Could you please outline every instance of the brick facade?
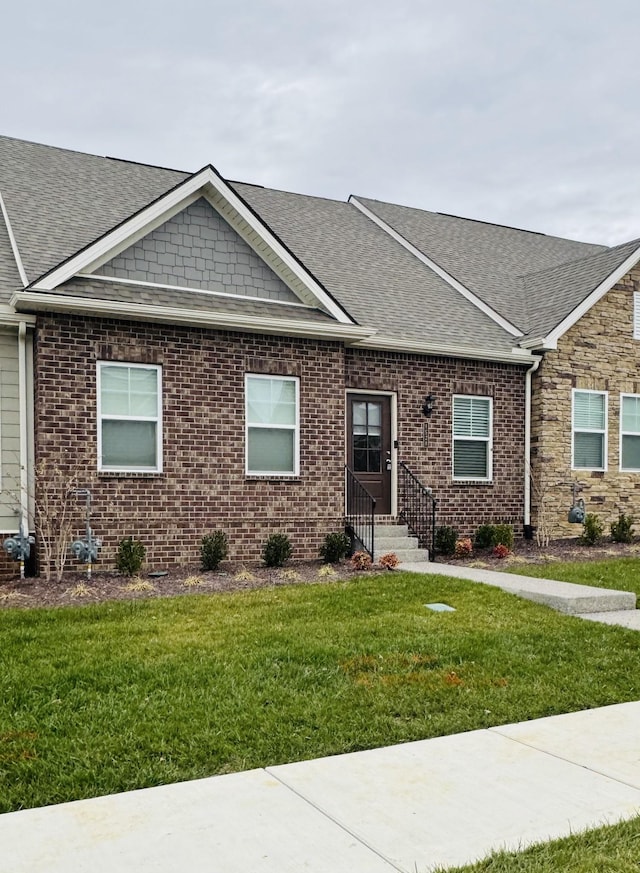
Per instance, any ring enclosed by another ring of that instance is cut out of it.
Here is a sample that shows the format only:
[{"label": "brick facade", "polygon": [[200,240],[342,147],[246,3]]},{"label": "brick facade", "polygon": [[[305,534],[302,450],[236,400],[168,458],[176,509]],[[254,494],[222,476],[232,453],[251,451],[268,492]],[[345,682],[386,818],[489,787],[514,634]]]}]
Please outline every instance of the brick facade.
[{"label": "brick facade", "polygon": [[[110,566],[118,540],[131,534],[147,546],[148,566],[158,569],[177,563],[197,563],[201,535],[219,527],[228,533],[231,560],[256,560],[268,534],[281,531],[290,535],[297,559],[314,558],[327,532],[341,529],[344,515],[345,392],[348,388],[397,392],[399,455],[433,489],[440,502],[440,521],[454,524],[468,534],[482,521],[505,520],[519,527],[522,518],[524,367],[345,349],[340,343],[62,316],[42,316],[36,331],[36,458],[78,474],[93,496],[93,528],[104,541],[101,562]],[[97,472],[96,362],[100,360],[161,364],[163,376],[163,474],[118,474]],[[244,377],[247,372],[300,377],[301,475],[295,478],[245,476]],[[488,394],[494,398],[494,481],[488,485],[451,482],[451,393]],[[424,396],[432,392],[437,400],[426,434],[421,408]],[[83,503],[79,500],[77,533],[83,533]]]},{"label": "brick facade", "polygon": [[[586,511],[597,515],[607,526],[622,512],[640,518],[640,472],[620,472],[620,393],[640,393],[640,341],[633,338],[633,292],[640,288],[640,268],[636,267],[618,283],[559,340],[557,350],[545,352],[543,361],[533,380],[532,467],[535,483],[532,522],[537,525],[542,501],[552,537],[579,535],[582,527],[567,522],[567,513],[571,503],[571,482],[582,482]],[[607,471],[572,470],[572,392],[573,388],[608,391],[608,412]]]}]

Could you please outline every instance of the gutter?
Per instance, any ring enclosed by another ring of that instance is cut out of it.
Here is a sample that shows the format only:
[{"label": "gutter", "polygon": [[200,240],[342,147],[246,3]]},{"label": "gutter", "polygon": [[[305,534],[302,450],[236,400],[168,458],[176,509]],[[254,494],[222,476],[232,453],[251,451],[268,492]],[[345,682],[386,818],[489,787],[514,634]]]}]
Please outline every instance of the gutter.
[{"label": "gutter", "polygon": [[25,321],[20,321],[18,335],[18,366],[19,388],[19,450],[20,472],[20,518],[25,536],[29,533],[28,459],[28,441],[27,386],[27,348],[26,341],[27,325]]},{"label": "gutter", "polygon": [[538,369],[542,361],[542,357],[538,357],[534,361],[531,367],[526,371],[525,378],[525,436],[524,455],[525,461],[524,484],[524,529],[530,528],[531,522],[531,430],[532,380],[532,376]]},{"label": "gutter", "polygon": [[281,335],[344,341],[348,343],[359,341],[374,334],[375,330],[357,325],[332,322],[326,323],[215,312],[121,302],[102,299],[28,291],[17,291],[11,297],[11,305],[21,312],[59,312],[97,317],[103,317],[225,330],[234,330]]},{"label": "gutter", "polygon": [[440,343],[432,343],[399,339],[394,337],[381,336],[377,334],[370,338],[364,338],[353,347],[365,349],[401,352],[442,357],[452,357],[512,364],[529,364],[536,359],[530,352],[516,347],[509,351],[500,351],[481,347],[449,345]]}]

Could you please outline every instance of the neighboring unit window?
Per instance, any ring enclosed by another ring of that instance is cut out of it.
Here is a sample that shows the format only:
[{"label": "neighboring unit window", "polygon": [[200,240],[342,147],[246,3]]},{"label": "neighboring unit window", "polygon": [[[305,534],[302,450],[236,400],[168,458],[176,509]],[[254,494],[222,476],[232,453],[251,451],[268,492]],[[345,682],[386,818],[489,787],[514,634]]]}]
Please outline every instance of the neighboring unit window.
[{"label": "neighboring unit window", "polygon": [[246,470],[249,475],[298,475],[299,442],[298,379],[293,377],[281,377],[246,375]]},{"label": "neighboring unit window", "polygon": [[640,339],[640,292],[634,292],[633,298],[634,302],[633,323],[633,337],[636,339]]},{"label": "neighboring unit window", "polygon": [[453,396],[453,478],[459,480],[482,480],[487,481],[491,479],[492,430],[492,399],[487,397]]},{"label": "neighboring unit window", "polygon": [[607,407],[606,392],[573,390],[573,468],[578,469],[606,470],[606,441]]},{"label": "neighboring unit window", "polygon": [[621,433],[620,464],[621,470],[640,471],[640,395],[621,395],[620,429]]},{"label": "neighboring unit window", "polygon": [[160,472],[162,468],[161,453],[161,367],[153,365],[102,363],[98,363],[98,442],[99,458],[98,469],[103,471]]}]

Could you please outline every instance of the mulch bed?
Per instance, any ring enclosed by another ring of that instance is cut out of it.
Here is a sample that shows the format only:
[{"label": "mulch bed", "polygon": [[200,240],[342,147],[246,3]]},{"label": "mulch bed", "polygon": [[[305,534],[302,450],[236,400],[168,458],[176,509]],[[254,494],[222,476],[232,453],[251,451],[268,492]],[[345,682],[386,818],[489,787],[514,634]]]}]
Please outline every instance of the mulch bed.
[{"label": "mulch bed", "polygon": [[[273,569],[255,565],[233,565],[226,563],[216,572],[204,572],[195,567],[175,567],[167,575],[155,576],[151,573],[132,579],[120,575],[113,571],[94,572],[90,581],[84,572],[74,569],[65,572],[62,582],[46,582],[43,577],[15,579],[0,584],[0,608],[28,608],[86,604],[110,601],[140,600],[161,597],[219,593],[295,584],[318,584],[323,582],[347,580],[362,573],[353,569],[348,562],[332,565],[329,570],[319,562],[294,563],[282,569]],[[524,563],[550,563],[556,561],[587,561],[640,556],[640,543],[624,544],[605,542],[597,546],[585,546],[576,538],[552,541],[547,547],[538,547],[534,541],[517,540],[512,555],[502,559],[493,556],[490,550],[476,550],[470,558],[462,560],[443,556],[437,560],[442,563],[481,567],[500,570]]]}]

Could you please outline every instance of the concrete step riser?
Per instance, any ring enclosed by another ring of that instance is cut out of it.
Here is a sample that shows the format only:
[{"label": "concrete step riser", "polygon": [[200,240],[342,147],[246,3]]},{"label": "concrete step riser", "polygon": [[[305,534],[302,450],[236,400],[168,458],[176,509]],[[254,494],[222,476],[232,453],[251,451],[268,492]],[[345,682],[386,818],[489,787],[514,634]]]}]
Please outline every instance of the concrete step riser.
[{"label": "concrete step riser", "polygon": [[376,536],[375,541],[375,547],[376,551],[384,550],[385,551],[392,551],[396,549],[402,549],[402,550],[418,548],[418,540],[414,537],[380,537]]},{"label": "concrete step riser", "polygon": [[[415,548],[413,549],[395,549],[391,550],[401,562],[419,563],[424,562],[428,562],[429,558],[429,553],[427,549]],[[376,546],[374,553],[374,562],[379,560],[381,556],[388,552],[384,550],[379,550]]]},{"label": "concrete step riser", "polygon": [[392,537],[403,537],[409,535],[409,530],[407,525],[379,524],[375,523],[375,536]]}]

